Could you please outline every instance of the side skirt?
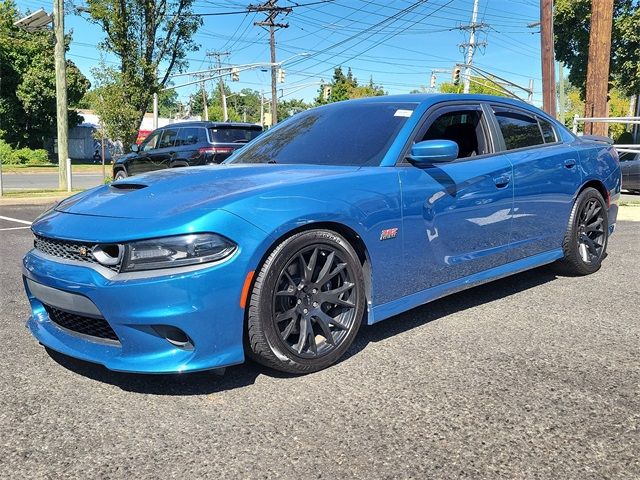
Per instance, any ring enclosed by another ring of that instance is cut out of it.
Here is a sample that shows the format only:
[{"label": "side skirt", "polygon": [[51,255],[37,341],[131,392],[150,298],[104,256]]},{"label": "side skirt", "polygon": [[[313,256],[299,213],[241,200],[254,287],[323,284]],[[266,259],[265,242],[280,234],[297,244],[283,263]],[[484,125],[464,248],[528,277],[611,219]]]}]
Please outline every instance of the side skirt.
[{"label": "side skirt", "polygon": [[368,317],[368,324],[373,324],[416,307],[451,294],[495,280],[554,262],[565,255],[561,248],[529,257],[465,277],[415,293],[387,303],[374,307]]}]

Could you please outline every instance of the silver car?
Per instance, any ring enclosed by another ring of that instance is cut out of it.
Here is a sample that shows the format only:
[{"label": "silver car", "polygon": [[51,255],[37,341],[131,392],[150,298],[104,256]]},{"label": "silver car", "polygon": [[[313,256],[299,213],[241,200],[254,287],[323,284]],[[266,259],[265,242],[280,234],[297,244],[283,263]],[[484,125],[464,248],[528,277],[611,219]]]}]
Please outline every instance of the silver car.
[{"label": "silver car", "polygon": [[640,194],[640,152],[628,153],[630,152],[620,154],[620,162],[622,173],[622,188],[631,192],[634,193]]}]

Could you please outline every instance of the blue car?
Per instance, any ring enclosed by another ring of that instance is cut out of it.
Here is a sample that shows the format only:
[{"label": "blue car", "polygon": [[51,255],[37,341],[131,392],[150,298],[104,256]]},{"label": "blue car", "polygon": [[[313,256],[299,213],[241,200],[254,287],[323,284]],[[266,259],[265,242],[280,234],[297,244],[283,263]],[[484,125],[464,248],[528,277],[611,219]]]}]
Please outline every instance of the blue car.
[{"label": "blue car", "polygon": [[336,362],[351,345],[362,322],[373,324],[453,292],[559,260],[572,274],[591,274],[599,269],[615,224],[622,177],[618,157],[612,146],[596,139],[578,138],[544,112],[519,101],[480,95],[399,95],[340,102],[301,112],[246,145],[221,165],[159,171],[104,185],[71,197],[45,213],[33,223],[34,247],[23,259],[24,284],[33,312],[26,324],[38,341],[51,349],[119,371],[158,373],[198,371],[241,363],[248,356],[272,368],[293,373],[315,372]]}]

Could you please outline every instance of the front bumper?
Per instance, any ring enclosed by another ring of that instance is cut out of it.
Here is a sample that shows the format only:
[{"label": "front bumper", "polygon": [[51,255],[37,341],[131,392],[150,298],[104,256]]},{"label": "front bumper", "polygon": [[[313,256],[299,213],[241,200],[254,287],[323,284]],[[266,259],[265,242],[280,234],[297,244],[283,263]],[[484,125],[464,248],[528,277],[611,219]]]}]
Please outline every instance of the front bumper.
[{"label": "front bumper", "polygon": [[[245,270],[235,265],[238,256],[216,266],[184,273],[122,281],[106,278],[92,268],[58,262],[33,250],[24,257],[23,268],[25,288],[33,311],[26,324],[35,337],[47,347],[73,357],[101,364],[112,370],[146,373],[174,373],[216,368],[244,362],[242,343],[243,327],[243,312],[239,304]],[[50,318],[45,305],[88,317],[97,316],[104,318],[119,338],[115,341],[88,336],[62,327]],[[157,326],[174,327],[186,333],[193,344],[193,348],[180,348],[166,339]]]},{"label": "front bumper", "polygon": [[[253,270],[268,239],[265,233],[236,216],[223,211],[216,211],[212,219],[188,225],[191,231],[207,231],[210,224],[218,225],[221,234],[234,238],[239,247],[229,259],[216,264],[124,274],[116,274],[99,265],[51,256],[33,248],[23,259],[23,273],[25,289],[31,305],[31,315],[26,324],[38,341],[47,347],[73,357],[103,365],[112,370],[143,373],[174,373],[218,368],[243,362],[244,309],[240,305],[243,285],[249,271]],[[138,220],[122,220],[56,213],[34,223],[32,228],[36,234],[57,238],[56,232],[64,231],[69,238],[87,241],[92,233],[101,232],[103,237],[111,232],[126,231],[141,238],[143,231],[156,231]],[[109,324],[105,328],[89,328],[89,337],[61,321],[60,314],[80,316],[85,326],[93,327],[92,318]],[[168,341],[166,332],[177,328],[189,337],[190,345],[181,345]],[[116,340],[95,337],[95,332],[114,331]],[[178,234],[177,227],[168,226],[165,234]]]}]

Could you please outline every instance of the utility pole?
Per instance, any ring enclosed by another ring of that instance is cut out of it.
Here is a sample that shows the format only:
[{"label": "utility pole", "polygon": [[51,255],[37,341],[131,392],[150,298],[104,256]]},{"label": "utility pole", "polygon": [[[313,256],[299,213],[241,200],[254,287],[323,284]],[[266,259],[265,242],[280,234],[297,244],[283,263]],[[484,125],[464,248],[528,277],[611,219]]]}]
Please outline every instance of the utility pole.
[{"label": "utility pole", "polygon": [[271,124],[274,125],[278,122],[277,115],[277,72],[275,38],[275,31],[279,28],[288,28],[289,23],[277,23],[277,17],[281,14],[287,14],[292,11],[292,7],[279,7],[276,0],[268,0],[264,3],[259,5],[249,5],[247,8],[248,11],[261,12],[266,12],[266,17],[264,21],[253,23],[257,26],[268,27],[270,38],[271,66],[271,91],[272,97],[271,104]]},{"label": "utility pole", "polygon": [[[223,120],[224,122],[228,121],[228,110],[227,105],[225,88],[224,83],[223,76],[220,76],[219,81],[219,86],[221,99],[221,103],[223,111]],[[224,52],[212,51],[205,54],[209,57],[216,57],[216,65],[217,71],[221,72],[221,57],[230,55],[230,52]]]},{"label": "utility pole", "polygon": [[[543,109],[546,113],[555,118],[557,109],[556,104],[555,64],[554,43],[553,18],[553,0],[540,0],[540,7],[541,45],[541,51],[543,102]],[[600,0],[592,2],[595,4]]]},{"label": "utility pole", "polygon": [[[585,117],[608,117],[608,105],[607,101],[610,61],[611,37],[613,13],[613,0],[598,0],[592,2],[590,38],[588,59],[585,107]],[[607,136],[607,123],[600,123],[586,122],[585,127],[585,134],[600,135]]]},{"label": "utility pole", "polygon": [[467,48],[466,49],[465,69],[463,83],[463,93],[469,93],[471,80],[471,66],[473,63],[473,59],[476,48],[486,46],[486,42],[478,42],[476,38],[476,31],[480,31],[489,26],[486,24],[477,22],[479,0],[474,0],[471,21],[469,25],[459,27],[460,29],[469,31],[469,42],[460,45],[461,49]]},{"label": "utility pole", "polygon": [[54,53],[56,85],[57,113],[57,139],[59,182],[59,188],[62,190],[68,190],[70,186],[67,181],[69,174],[67,171],[68,147],[68,119],[67,96],[66,67],[64,33],[64,0],[54,0],[53,9],[53,21],[55,33],[55,46]]}]

